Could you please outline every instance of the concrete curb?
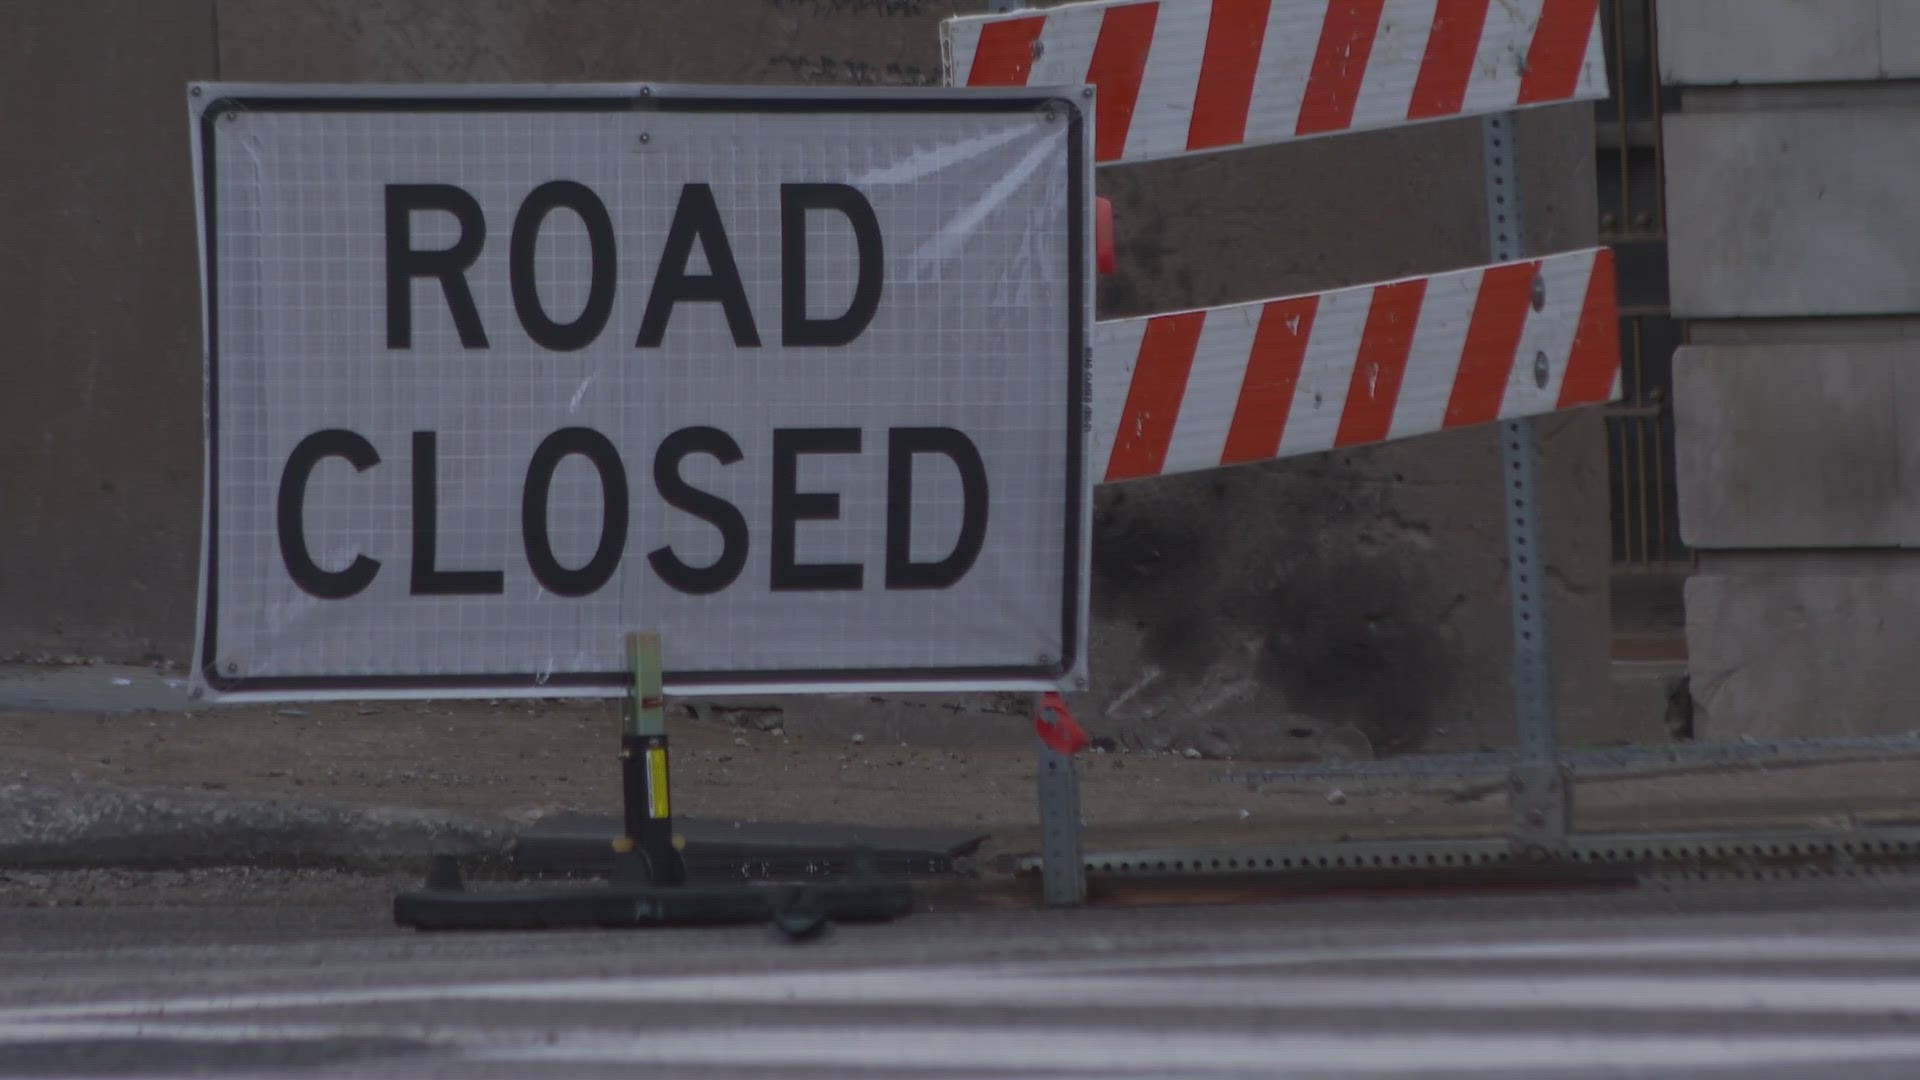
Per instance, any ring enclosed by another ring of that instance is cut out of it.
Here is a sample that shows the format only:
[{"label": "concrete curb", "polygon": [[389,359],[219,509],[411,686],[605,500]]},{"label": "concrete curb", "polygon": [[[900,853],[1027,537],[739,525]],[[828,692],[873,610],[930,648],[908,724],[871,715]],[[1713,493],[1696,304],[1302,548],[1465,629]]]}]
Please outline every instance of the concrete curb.
[{"label": "concrete curb", "polygon": [[48,665],[0,664],[0,710],[14,710],[114,714],[186,711],[192,704],[187,695],[187,683],[184,675],[163,673],[150,667],[98,664]]},{"label": "concrete curb", "polygon": [[278,798],[85,784],[0,784],[0,868],[165,867],[248,864],[254,865],[357,864],[424,859],[433,855],[505,856],[516,830],[504,821],[398,807],[368,807]]}]

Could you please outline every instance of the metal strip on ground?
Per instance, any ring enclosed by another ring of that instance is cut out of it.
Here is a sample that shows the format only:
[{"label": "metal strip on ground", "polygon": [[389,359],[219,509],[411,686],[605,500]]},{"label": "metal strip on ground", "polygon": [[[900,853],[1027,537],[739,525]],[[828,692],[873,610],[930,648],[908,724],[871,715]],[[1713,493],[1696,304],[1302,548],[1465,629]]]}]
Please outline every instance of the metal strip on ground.
[{"label": "metal strip on ground", "polygon": [[[1740,832],[1626,833],[1571,835],[1561,856],[1547,860],[1527,859],[1506,837],[1340,842],[1254,846],[1181,847],[1137,851],[1088,853],[1084,864],[1094,877],[1258,875],[1275,879],[1342,872],[1394,875],[1411,884],[1442,871],[1551,863],[1648,869],[1700,863],[1747,864],[1756,868],[1825,859],[1833,870],[1843,872],[1920,861],[1920,827],[1891,827],[1842,831],[1770,830]],[[1029,858],[1018,864],[1023,873],[1038,870],[1037,860]]]}]

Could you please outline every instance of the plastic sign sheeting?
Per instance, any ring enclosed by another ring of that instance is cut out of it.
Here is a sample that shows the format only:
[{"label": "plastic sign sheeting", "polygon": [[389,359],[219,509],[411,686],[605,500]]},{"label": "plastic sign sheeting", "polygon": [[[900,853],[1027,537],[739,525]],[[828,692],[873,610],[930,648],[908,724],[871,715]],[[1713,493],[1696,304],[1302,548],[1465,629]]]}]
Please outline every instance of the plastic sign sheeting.
[{"label": "plastic sign sheeting", "polygon": [[1084,679],[1089,502],[1086,378],[1092,271],[1089,126],[1079,90],[779,90],[640,86],[374,88],[200,85],[189,88],[202,240],[207,394],[205,548],[196,691],[228,700],[621,693],[625,632],[661,632],[670,690],[686,692],[1075,687]]}]

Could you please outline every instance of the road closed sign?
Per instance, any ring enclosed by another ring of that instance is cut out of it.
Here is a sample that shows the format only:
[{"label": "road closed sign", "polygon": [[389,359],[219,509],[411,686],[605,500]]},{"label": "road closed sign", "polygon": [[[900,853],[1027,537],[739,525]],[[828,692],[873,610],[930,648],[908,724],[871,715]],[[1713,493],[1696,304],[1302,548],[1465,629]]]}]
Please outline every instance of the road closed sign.
[{"label": "road closed sign", "polygon": [[1073,687],[1084,678],[1088,549],[1086,338],[1091,307],[1089,127],[1079,91],[721,89],[638,85],[367,88],[199,84],[189,88],[201,233],[207,405],[204,560],[196,690],[230,700],[621,693],[627,631],[660,632],[670,690],[690,692]]}]

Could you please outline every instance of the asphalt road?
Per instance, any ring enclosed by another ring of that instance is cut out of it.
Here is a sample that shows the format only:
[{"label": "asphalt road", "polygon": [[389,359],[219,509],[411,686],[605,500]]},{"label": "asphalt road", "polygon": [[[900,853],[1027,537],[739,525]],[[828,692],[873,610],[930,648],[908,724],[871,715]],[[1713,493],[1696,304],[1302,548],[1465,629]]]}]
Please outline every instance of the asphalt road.
[{"label": "asphalt road", "polygon": [[216,872],[197,875],[40,875],[0,880],[0,1074],[53,1076],[844,1077],[1410,1077],[1565,1076],[1912,1077],[1920,1067],[1920,883],[1893,880],[1656,886],[1632,892],[1316,900],[1230,907],[1106,908],[1080,912],[934,911],[894,925],[840,927],[815,943],[792,945],[763,930],[414,934],[384,924],[393,879]]}]

